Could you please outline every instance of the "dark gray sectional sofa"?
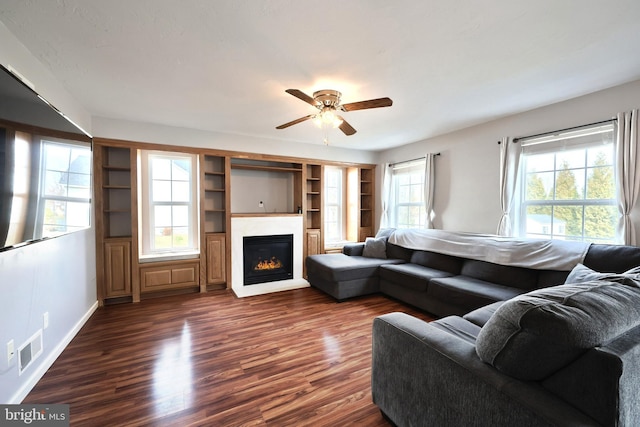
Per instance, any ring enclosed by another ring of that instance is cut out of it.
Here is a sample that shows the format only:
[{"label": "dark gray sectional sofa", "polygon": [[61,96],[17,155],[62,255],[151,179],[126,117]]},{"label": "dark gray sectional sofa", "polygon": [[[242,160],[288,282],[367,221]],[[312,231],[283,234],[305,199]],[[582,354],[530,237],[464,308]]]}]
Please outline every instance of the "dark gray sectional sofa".
[{"label": "dark gray sectional sofa", "polygon": [[640,247],[594,244],[589,246],[584,257],[571,269],[551,270],[505,265],[396,246],[386,241],[386,258],[368,257],[363,244],[348,246],[340,256],[319,255],[306,259],[309,282],[339,300],[375,292],[381,292],[437,315],[439,320],[426,322],[403,313],[390,313],[373,319],[372,380],[372,397],[383,413],[398,426],[640,426],[640,267]]},{"label": "dark gray sectional sofa", "polygon": [[[569,271],[527,268],[493,263],[423,250],[410,249],[386,242],[384,258],[365,256],[365,243],[349,244],[344,247],[342,254],[323,254],[310,256],[305,259],[308,280],[311,285],[327,293],[340,301],[348,298],[380,292],[438,316],[455,314],[460,315],[493,302],[503,301],[532,290],[564,283]],[[640,248],[625,246],[594,244],[588,248],[583,264],[597,271],[620,272],[640,264]],[[393,233],[393,228],[380,231],[375,238],[386,239]]]}]

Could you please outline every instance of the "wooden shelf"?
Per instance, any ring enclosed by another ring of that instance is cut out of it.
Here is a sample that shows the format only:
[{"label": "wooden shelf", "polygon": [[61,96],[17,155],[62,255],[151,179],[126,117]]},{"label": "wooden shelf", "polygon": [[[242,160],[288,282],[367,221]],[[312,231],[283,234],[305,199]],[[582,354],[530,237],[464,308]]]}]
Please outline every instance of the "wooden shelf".
[{"label": "wooden shelf", "polygon": [[131,170],[131,168],[127,166],[103,165],[103,170],[110,171],[117,171],[130,172]]},{"label": "wooden shelf", "polygon": [[126,190],[130,190],[131,188],[131,186],[119,185],[111,185],[105,184],[107,185],[103,185],[102,188],[107,189],[113,189]]},{"label": "wooden shelf", "polygon": [[261,165],[239,164],[233,164],[232,162],[231,167],[233,169],[256,170],[266,171],[287,172],[299,172],[303,171],[299,168],[291,167],[284,167]]}]

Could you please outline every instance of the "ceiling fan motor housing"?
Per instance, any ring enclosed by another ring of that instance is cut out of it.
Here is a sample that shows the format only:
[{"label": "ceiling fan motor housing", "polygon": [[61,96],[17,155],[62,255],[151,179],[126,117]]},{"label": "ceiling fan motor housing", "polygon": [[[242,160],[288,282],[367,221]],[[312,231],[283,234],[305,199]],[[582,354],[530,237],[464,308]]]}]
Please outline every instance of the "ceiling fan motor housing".
[{"label": "ceiling fan motor housing", "polygon": [[335,108],[340,104],[341,92],[334,90],[321,90],[314,92],[313,96],[314,100],[320,104],[317,108],[327,107],[331,107]]}]

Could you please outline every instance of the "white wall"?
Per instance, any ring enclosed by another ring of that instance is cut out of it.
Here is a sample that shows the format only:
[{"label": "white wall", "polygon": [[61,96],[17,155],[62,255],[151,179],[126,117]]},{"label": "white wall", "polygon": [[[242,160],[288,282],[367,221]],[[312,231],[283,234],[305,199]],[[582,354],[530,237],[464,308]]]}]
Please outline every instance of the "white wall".
[{"label": "white wall", "polygon": [[[95,260],[95,245],[94,230],[90,229],[0,253],[0,403],[19,403],[27,394],[49,367],[97,306]],[[0,63],[6,67],[10,65],[21,73],[35,85],[37,91],[87,131],[91,131],[91,118],[55,80],[30,54],[0,22]],[[7,362],[7,342],[13,338],[16,350],[39,329],[43,327],[43,315],[49,312],[50,326],[43,331],[43,354],[20,377],[15,356],[11,362]]]},{"label": "white wall", "polygon": [[[640,107],[640,80],[581,97],[515,115],[441,136],[378,153],[378,181],[381,176],[384,164],[420,157],[430,152],[442,154],[436,160],[436,182],[434,208],[436,215],[434,227],[446,230],[495,233],[501,214],[499,199],[499,146],[497,142],[504,136],[519,137],[610,119],[620,112]],[[638,214],[633,212],[634,223],[638,224]],[[381,210],[378,196],[377,213]],[[635,226],[640,232],[640,225]]]},{"label": "white wall", "polygon": [[[231,213],[293,213],[297,211],[297,207],[293,205],[294,187],[294,177],[293,172],[275,172],[235,169],[231,173]],[[263,207],[259,207],[259,201],[263,201]]]},{"label": "white wall", "polygon": [[346,149],[318,144],[308,144],[277,140],[271,140],[248,136],[198,130],[110,119],[99,117],[94,117],[92,123],[93,135],[97,137],[119,139],[140,142],[213,149],[234,151],[321,160],[366,163],[376,163],[376,153],[364,151]]}]

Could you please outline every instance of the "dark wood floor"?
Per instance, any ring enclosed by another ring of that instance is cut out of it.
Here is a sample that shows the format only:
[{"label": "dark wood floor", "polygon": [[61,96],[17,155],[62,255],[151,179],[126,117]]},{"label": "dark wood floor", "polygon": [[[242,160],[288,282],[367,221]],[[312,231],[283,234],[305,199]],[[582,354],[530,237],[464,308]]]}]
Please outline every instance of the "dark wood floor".
[{"label": "dark wood floor", "polygon": [[403,311],[430,321],[429,315],[382,296],[363,297],[340,303],[312,288],[238,299],[229,291],[159,298],[138,303],[105,307],[96,312],[28,396],[23,403],[70,403],[71,426],[131,426],[154,425],[198,426],[389,426],[371,400],[370,385],[371,353],[371,327],[374,316],[393,311]]}]

